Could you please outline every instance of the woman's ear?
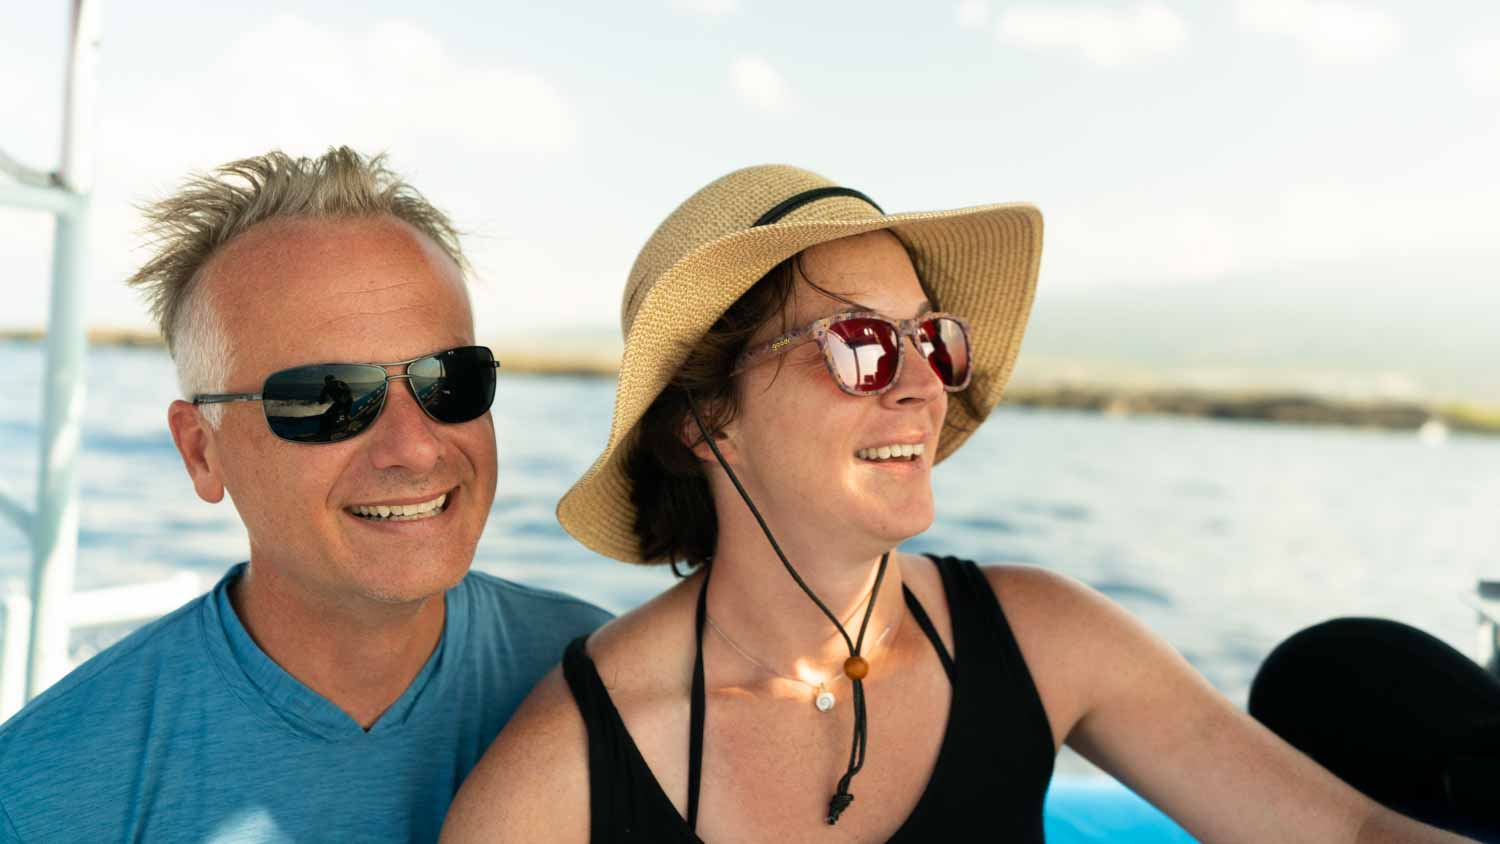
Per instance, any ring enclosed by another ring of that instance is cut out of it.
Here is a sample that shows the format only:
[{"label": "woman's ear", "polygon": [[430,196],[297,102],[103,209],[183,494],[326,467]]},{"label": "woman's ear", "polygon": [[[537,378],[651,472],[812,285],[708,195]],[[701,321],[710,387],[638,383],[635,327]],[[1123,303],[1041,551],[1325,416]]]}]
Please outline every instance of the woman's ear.
[{"label": "woman's ear", "polygon": [[[705,432],[690,409],[683,417],[683,422],[679,435],[682,442],[692,453],[696,459],[711,466],[717,466],[719,462],[705,437]],[[732,420],[715,431],[710,428],[714,443],[725,462],[734,465],[738,459],[733,444],[732,430],[733,426]],[[703,417],[703,423],[707,424],[709,420]],[[701,405],[698,412],[703,413]]]}]

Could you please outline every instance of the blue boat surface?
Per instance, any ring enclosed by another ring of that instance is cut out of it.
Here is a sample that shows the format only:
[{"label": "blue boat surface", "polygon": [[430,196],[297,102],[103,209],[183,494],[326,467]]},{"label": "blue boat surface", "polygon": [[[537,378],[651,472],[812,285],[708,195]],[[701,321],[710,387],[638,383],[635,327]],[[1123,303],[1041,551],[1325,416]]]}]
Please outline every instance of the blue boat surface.
[{"label": "blue boat surface", "polygon": [[1197,841],[1163,813],[1128,788],[1108,776],[1072,775],[1054,776],[1045,804],[1044,825],[1047,843],[1052,844],[1193,844]]}]

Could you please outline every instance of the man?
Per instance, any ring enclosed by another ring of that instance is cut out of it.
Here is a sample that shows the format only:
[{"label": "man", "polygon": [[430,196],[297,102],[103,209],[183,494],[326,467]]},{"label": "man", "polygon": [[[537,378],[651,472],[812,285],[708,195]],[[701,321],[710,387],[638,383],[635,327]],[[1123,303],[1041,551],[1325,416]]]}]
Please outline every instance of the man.
[{"label": "man", "polygon": [[494,496],[498,464],[491,416],[495,364],[475,340],[458,239],[448,220],[383,165],[342,147],[310,160],[274,153],[224,166],[147,210],[158,252],[130,281],[146,292],[175,361],[185,398],[168,409],[169,428],[199,497],[214,503],[229,495],[249,533],[250,560],[231,569],[213,591],[140,630],[77,669],[0,727],[0,841],[435,840],[449,802],[466,774],[537,679],[558,660],[567,641],[602,624],[607,614],[583,602],[468,571]]}]

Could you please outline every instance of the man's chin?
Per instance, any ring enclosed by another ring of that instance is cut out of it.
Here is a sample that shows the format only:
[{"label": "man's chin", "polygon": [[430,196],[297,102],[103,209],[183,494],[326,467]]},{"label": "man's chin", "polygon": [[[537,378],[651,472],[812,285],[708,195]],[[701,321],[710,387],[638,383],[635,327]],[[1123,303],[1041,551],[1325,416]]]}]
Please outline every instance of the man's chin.
[{"label": "man's chin", "polygon": [[[364,523],[352,525],[343,551],[348,561],[347,574],[357,591],[381,603],[402,604],[434,597],[456,586],[463,578],[471,566],[480,533],[459,512],[446,512],[442,516],[422,522]],[[345,515],[350,521],[363,522],[357,516]]]},{"label": "man's chin", "polygon": [[369,562],[353,573],[355,581],[354,588],[364,597],[377,603],[393,605],[402,605],[418,603],[441,595],[458,584],[468,572],[472,559],[472,553],[462,558],[413,560],[390,558]]}]

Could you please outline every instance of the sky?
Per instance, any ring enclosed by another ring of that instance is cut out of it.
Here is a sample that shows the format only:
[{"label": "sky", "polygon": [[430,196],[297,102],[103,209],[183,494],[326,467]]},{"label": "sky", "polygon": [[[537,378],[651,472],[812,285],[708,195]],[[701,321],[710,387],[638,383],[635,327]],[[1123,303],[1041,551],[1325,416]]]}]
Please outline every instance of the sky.
[{"label": "sky", "polygon": [[[762,2],[758,0],[643,0],[633,3],[258,3],[254,15],[223,4],[136,0],[103,4],[88,302],[90,326],[148,328],[149,318],[123,280],[145,259],[135,206],[171,191],[187,173],[274,148],[311,155],[337,143],[389,154],[391,164],[458,222],[475,267],[478,335],[617,332],[620,292],[636,251],[675,204],[726,171],[765,161],[798,164],[867,193],[888,210],[923,210],[1019,200],[1038,204],[1047,219],[1036,332],[1047,351],[1088,345],[1070,326],[1112,326],[1099,311],[1137,302],[1262,302],[1260,334],[1311,321],[1320,337],[1346,313],[1377,315],[1345,326],[1350,359],[1378,354],[1380,330],[1399,330],[1410,350],[1468,362],[1491,352],[1488,314],[1500,314],[1500,4],[1485,0],[1422,4],[1389,0],[1083,0],[1079,2]],[[66,4],[6,1],[0,27],[0,149],[31,166],[53,168],[59,155]],[[37,211],[0,210],[0,329],[44,324],[52,222]],[[1148,337],[1158,330],[1147,319],[1101,329]]]}]

